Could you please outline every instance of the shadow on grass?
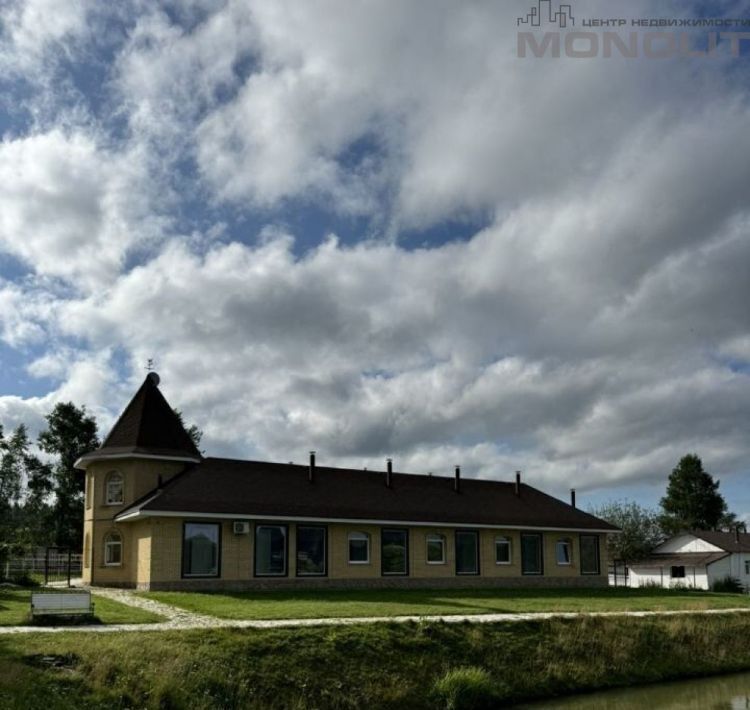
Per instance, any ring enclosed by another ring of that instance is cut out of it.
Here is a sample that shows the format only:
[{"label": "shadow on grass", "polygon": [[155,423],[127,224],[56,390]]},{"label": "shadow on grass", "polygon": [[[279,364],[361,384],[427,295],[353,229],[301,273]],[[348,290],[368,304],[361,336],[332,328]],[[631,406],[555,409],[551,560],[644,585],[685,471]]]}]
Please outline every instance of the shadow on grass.
[{"label": "shadow on grass", "polygon": [[64,615],[60,614],[46,615],[38,615],[32,616],[29,614],[26,619],[26,625],[32,626],[47,627],[53,626],[57,627],[64,626],[100,626],[104,623],[99,617],[94,614],[78,614]]}]

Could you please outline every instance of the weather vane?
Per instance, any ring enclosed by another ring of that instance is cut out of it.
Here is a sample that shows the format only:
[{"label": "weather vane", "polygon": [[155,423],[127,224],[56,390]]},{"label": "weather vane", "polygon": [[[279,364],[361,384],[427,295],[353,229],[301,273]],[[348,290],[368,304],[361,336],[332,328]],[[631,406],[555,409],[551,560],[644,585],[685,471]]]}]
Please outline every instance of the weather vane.
[{"label": "weather vane", "polygon": [[154,358],[148,358],[147,360],[147,364],[145,368],[146,370],[150,372],[154,370]]}]

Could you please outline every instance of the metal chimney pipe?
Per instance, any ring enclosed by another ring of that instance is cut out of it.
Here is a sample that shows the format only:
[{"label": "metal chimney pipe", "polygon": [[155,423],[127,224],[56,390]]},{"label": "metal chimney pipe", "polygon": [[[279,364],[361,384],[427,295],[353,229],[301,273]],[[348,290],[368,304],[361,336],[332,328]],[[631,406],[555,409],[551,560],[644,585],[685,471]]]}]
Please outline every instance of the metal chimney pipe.
[{"label": "metal chimney pipe", "polygon": [[521,471],[516,471],[515,486],[515,494],[516,496],[520,496],[521,477]]},{"label": "metal chimney pipe", "polygon": [[576,490],[572,488],[570,491],[571,499],[571,505],[574,509],[576,506]]},{"label": "metal chimney pipe", "polygon": [[460,492],[460,466],[456,465],[455,470],[454,490],[457,492]]},{"label": "metal chimney pipe", "polygon": [[316,451],[310,451],[309,467],[308,476],[308,480],[311,484],[314,482],[314,477],[316,465]]},{"label": "metal chimney pipe", "polygon": [[386,486],[391,489],[392,485],[392,459],[388,457],[387,461],[386,480]]},{"label": "metal chimney pipe", "polygon": [[735,528],[735,540],[738,545],[740,541],[740,528],[738,524]]}]

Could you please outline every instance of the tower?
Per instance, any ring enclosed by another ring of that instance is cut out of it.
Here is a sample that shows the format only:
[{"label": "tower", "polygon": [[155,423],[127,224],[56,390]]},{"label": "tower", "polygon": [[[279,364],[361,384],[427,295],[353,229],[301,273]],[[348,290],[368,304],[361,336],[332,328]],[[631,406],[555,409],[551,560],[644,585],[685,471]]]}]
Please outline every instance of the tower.
[{"label": "tower", "polygon": [[134,586],[150,573],[150,537],[146,534],[149,522],[117,523],[115,517],[141,498],[156,490],[187,467],[202,460],[202,456],[176,414],[159,390],[160,377],[154,372],[149,372],[143,383],[123,412],[100,448],[81,457],[76,463],[76,467],[85,471],[83,570],[83,583],[104,585],[111,584]]}]

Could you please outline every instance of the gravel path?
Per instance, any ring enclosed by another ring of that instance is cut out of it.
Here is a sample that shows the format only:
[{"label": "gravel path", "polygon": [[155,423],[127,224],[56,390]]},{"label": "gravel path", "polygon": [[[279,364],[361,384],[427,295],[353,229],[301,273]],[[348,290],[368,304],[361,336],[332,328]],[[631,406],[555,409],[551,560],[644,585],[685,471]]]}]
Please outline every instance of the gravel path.
[{"label": "gravel path", "polygon": [[134,594],[132,591],[112,588],[97,588],[91,590],[93,594],[164,616],[166,621],[153,623],[47,627],[31,626],[18,626],[0,627],[0,635],[31,633],[100,633],[231,628],[238,629],[259,629],[355,625],[378,623],[438,622],[451,623],[493,623],[553,619],[569,619],[583,617],[629,617],[640,618],[661,616],[665,617],[696,614],[709,615],[734,614],[750,614],[750,608],[698,610],[655,611],[496,613],[465,615],[417,615],[382,617],[356,617],[268,620],[229,620],[198,614]]}]

